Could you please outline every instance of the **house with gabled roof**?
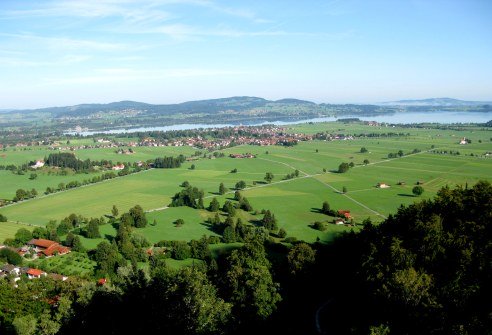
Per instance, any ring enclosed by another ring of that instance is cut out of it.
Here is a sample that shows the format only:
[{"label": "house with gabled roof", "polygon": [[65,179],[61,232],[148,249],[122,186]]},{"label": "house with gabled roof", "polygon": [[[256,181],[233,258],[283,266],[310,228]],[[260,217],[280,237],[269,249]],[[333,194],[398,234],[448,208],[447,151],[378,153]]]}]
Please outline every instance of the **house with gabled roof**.
[{"label": "house with gabled roof", "polygon": [[31,239],[27,244],[32,247],[33,247],[35,251],[39,256],[43,255],[49,257],[58,254],[65,254],[70,252],[72,250],[68,247],[62,246],[57,242],[45,239]]},{"label": "house with gabled roof", "polygon": [[38,269],[37,269],[32,268],[28,269],[26,273],[29,279],[38,279],[42,277],[47,275],[46,272],[43,271]]},{"label": "house with gabled roof", "polygon": [[352,219],[352,217],[350,213],[350,210],[338,210],[338,214],[341,216],[346,217],[344,218],[348,220]]}]

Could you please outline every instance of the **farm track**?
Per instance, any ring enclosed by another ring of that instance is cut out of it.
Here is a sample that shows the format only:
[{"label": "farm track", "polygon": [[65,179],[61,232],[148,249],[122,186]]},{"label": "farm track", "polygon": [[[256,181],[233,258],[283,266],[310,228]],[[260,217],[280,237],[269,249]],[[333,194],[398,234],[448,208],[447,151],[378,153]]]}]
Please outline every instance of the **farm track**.
[{"label": "farm track", "polygon": [[[284,165],[294,170],[300,170],[298,171],[304,174],[304,175],[298,178],[288,179],[270,183],[244,188],[245,191],[250,190],[271,186],[279,184],[307,178],[312,178],[336,192],[341,194],[354,203],[367,210],[384,219],[386,219],[386,216],[382,214],[362,203],[354,199],[347,194],[343,194],[342,192],[331,185],[318,179],[313,177],[319,176],[325,173],[310,174],[298,169],[294,166],[290,164],[270,159],[262,158],[258,158],[260,159],[268,161],[275,163]],[[163,207],[147,210],[148,213],[158,211],[169,209],[168,205]],[[370,165],[390,161],[395,159],[387,159],[381,161],[375,162]],[[211,195],[203,197],[206,199],[214,197],[216,195]],[[236,191],[229,191],[224,194],[232,194]],[[423,153],[428,151],[423,151],[411,155],[415,155]],[[364,167],[362,166],[356,166],[359,167]]]},{"label": "farm track", "polygon": [[[335,172],[317,173],[310,174],[295,167],[295,161],[291,164],[281,161],[268,158],[258,157],[258,159],[271,162],[276,164],[280,164],[294,170],[298,170],[302,175],[296,178],[280,180],[270,183],[261,183],[244,189],[244,191],[257,189],[259,188],[273,186],[279,184],[291,182],[300,179],[311,178],[315,179],[320,183],[338,193],[345,198],[372,213],[382,218],[386,218],[386,216],[371,208],[350,196],[351,193],[365,190],[355,190],[344,194],[339,190],[328,183],[315,177],[317,177],[330,174]],[[424,150],[414,154],[409,154],[402,157],[388,159],[384,159],[370,163],[366,165],[357,165],[353,168],[362,168],[374,165],[378,165],[396,160],[400,160],[408,157],[425,154],[433,150],[439,150],[443,147]],[[41,199],[61,193],[72,191],[80,188],[94,186],[99,183],[94,183],[50,194],[45,195],[20,202],[7,205],[6,207],[17,205],[26,202]],[[150,209],[146,211],[148,213],[165,210],[169,208],[168,206],[161,207]],[[264,173],[256,172],[244,172],[242,173],[253,175],[261,175]],[[29,226],[34,226],[31,224],[23,222],[10,221],[8,222],[17,223]],[[204,199],[209,199],[218,195],[212,194],[204,197]],[[441,173],[436,179],[452,171],[457,169],[453,169],[450,171]],[[233,194],[236,190],[231,190],[225,193],[228,194]],[[110,181],[115,179],[110,179],[99,182],[101,183]],[[384,168],[394,168],[390,166],[380,166]],[[137,173],[149,171],[154,169],[148,169]],[[404,169],[406,168],[393,167],[396,169]],[[308,152],[305,150],[298,150],[304,152]],[[459,173],[454,173],[457,175],[462,175]],[[127,176],[117,177],[118,178],[126,177]],[[213,172],[217,170],[209,170]],[[229,172],[225,170],[221,172]],[[432,171],[437,173],[439,171]],[[433,183],[436,180],[432,180]],[[372,190],[372,188],[367,190]]]},{"label": "farm track", "polygon": [[284,165],[295,170],[297,169],[298,171],[302,173],[306,176],[309,176],[309,174],[287,163],[264,158],[258,158],[260,159],[276,163]]},{"label": "farm track", "polygon": [[316,178],[313,179],[315,179],[319,182],[323,184],[336,192],[341,194],[347,198],[348,199],[362,207],[367,210],[385,219],[386,219],[386,216],[372,209],[358,201],[354,199],[348,195],[344,193],[343,193],[339,190],[325,182],[322,181]]}]

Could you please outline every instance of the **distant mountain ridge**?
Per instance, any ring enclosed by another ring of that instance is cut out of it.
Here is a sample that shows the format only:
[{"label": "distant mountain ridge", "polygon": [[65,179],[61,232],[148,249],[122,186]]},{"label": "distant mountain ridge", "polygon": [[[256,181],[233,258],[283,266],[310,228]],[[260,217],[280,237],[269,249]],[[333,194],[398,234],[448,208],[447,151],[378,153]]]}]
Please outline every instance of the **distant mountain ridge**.
[{"label": "distant mountain ridge", "polygon": [[450,98],[429,98],[425,99],[403,100],[378,103],[377,105],[388,106],[472,106],[487,105],[492,104],[492,101],[468,101]]},{"label": "distant mountain ridge", "polygon": [[268,100],[260,97],[242,96],[224,98],[192,101],[174,104],[152,104],[134,101],[122,101],[109,103],[83,104],[61,107],[54,107],[26,110],[0,111],[0,129],[10,127],[32,127],[38,131],[41,123],[44,131],[65,131],[75,129],[108,130],[122,128],[129,128],[163,126],[181,124],[247,124],[278,121],[286,121],[303,120],[329,117],[334,118],[355,117],[362,116],[366,117],[411,112],[481,112],[488,113],[492,112],[492,104],[481,102],[470,102],[447,98],[440,98],[417,100],[404,100],[379,104],[341,104],[317,103],[309,101],[291,98],[276,100]]},{"label": "distant mountain ridge", "polygon": [[41,109],[18,110],[21,112],[48,112],[56,117],[81,116],[85,116],[100,112],[131,110],[140,110],[144,111],[150,115],[155,114],[163,115],[180,114],[194,114],[201,113],[214,114],[222,112],[231,111],[240,112],[256,108],[265,107],[272,105],[283,105],[294,106],[298,105],[311,106],[315,107],[317,104],[313,102],[302,100],[288,98],[275,101],[257,97],[238,96],[236,97],[191,101],[174,104],[151,104],[133,101],[123,101],[104,104],[97,103],[93,104],[82,104],[71,106],[39,108]]},{"label": "distant mountain ridge", "polygon": [[[290,98],[286,98],[278,100],[268,100],[260,97],[240,96],[235,97],[190,101],[173,104],[152,104],[134,101],[123,101],[107,103],[88,103],[70,106],[52,107],[34,109],[14,110],[20,112],[47,112],[51,114],[55,117],[72,116],[76,115],[80,116],[89,115],[100,112],[131,110],[141,110],[151,114],[169,115],[174,113],[177,114],[192,114],[201,113],[214,114],[222,112],[231,111],[241,112],[252,109],[264,107],[279,106],[283,105],[289,107],[301,106],[307,108],[311,108],[331,106],[346,106],[361,107],[375,109],[379,106],[388,106],[431,107],[444,106],[448,107],[455,106],[475,106],[492,105],[491,101],[467,101],[450,98],[435,98],[391,101],[372,104],[355,104],[351,103],[343,104],[317,103],[305,100]],[[12,109],[5,109],[0,112],[15,111]]]}]

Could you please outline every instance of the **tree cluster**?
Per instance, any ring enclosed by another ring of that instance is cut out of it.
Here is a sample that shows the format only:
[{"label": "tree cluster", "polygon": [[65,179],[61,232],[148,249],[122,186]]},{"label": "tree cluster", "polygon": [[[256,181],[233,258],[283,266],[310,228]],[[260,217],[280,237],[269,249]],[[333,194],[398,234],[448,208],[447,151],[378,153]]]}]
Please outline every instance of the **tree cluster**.
[{"label": "tree cluster", "polygon": [[198,209],[203,209],[204,207],[203,200],[204,194],[203,190],[199,190],[199,189],[190,185],[174,195],[171,202],[169,206],[174,207],[186,206]]},{"label": "tree cluster", "polygon": [[154,167],[157,168],[177,168],[181,166],[181,164],[185,161],[185,157],[182,155],[177,156],[179,157],[168,157],[156,158],[154,161]]}]

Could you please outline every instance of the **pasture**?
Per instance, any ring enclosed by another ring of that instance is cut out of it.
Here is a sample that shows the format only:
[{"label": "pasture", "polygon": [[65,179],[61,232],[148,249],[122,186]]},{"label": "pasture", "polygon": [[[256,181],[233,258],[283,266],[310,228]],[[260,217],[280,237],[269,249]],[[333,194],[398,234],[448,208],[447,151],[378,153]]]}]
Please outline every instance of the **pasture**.
[{"label": "pasture", "polygon": [[[314,221],[330,221],[334,219],[318,212],[323,201],[328,201],[332,209],[349,209],[356,223],[368,217],[377,222],[394,213],[401,204],[408,205],[419,199],[433,197],[442,186],[472,185],[481,179],[492,180],[492,158],[486,158],[485,153],[492,152],[492,132],[473,128],[466,131],[406,128],[383,128],[333,123],[297,125],[288,131],[311,133],[328,131],[352,134],[375,132],[401,132],[411,134],[404,137],[357,138],[353,140],[302,142],[293,147],[271,146],[240,146],[224,149],[226,157],[214,159],[202,158],[194,162],[196,169],[189,169],[192,163],[188,162],[178,169],[155,169],[19,203],[0,209],[9,220],[44,226],[51,219],[59,220],[73,213],[89,217],[99,217],[110,213],[112,205],[116,205],[121,213],[138,203],[148,212],[149,223],[156,219],[157,225],[137,230],[150,241],[199,239],[202,235],[213,235],[206,221],[212,214],[205,210],[197,210],[185,207],[167,208],[172,196],[181,189],[180,184],[185,181],[205,191],[205,207],[216,196],[221,205],[232,196],[235,183],[241,179],[248,185],[242,192],[249,200],[255,210],[269,209],[276,215],[280,226],[291,236],[310,242],[318,240],[328,242],[338,233],[358,228],[328,224],[324,233],[310,227]],[[137,154],[128,156],[128,159],[143,160],[164,155],[190,154],[196,150],[188,147],[152,148],[136,148]],[[77,151],[77,157],[95,159],[107,158],[111,153],[104,149],[91,149]],[[256,154],[256,159],[235,159],[227,157],[230,153],[247,153]],[[335,172],[341,162],[354,162],[354,167],[342,174]],[[423,182],[424,194],[419,197],[413,196],[412,189],[417,181]],[[436,150],[460,150],[461,156],[428,152],[433,145]],[[263,216],[240,212],[243,220],[253,222]],[[101,227],[101,233],[109,238],[116,233],[110,225]],[[218,195],[218,187],[221,182],[231,190],[228,194]],[[406,154],[402,158],[388,159],[388,154],[401,150]],[[271,184],[264,183],[265,172],[272,172],[275,176]],[[299,178],[284,180],[285,175],[292,173],[295,169],[299,170]],[[472,139],[472,143],[464,146],[457,143],[462,136]],[[100,240],[83,240],[84,245],[92,249]],[[185,219],[183,227],[177,227],[172,223],[179,218]],[[386,183],[391,187],[383,189],[375,187],[379,183]],[[367,148],[367,153],[360,153],[361,146]],[[0,179],[5,180],[8,176],[0,173]],[[340,193],[345,186],[347,193]],[[366,158],[370,164],[362,164]],[[231,173],[231,169],[237,169],[237,173]],[[4,236],[10,234],[7,228]],[[411,155],[416,148],[419,152]]]},{"label": "pasture", "polygon": [[13,222],[0,222],[0,244],[3,244],[3,241],[8,238],[13,238],[18,229],[23,228],[27,229],[31,231],[32,231],[34,227],[25,225],[23,225]]}]

